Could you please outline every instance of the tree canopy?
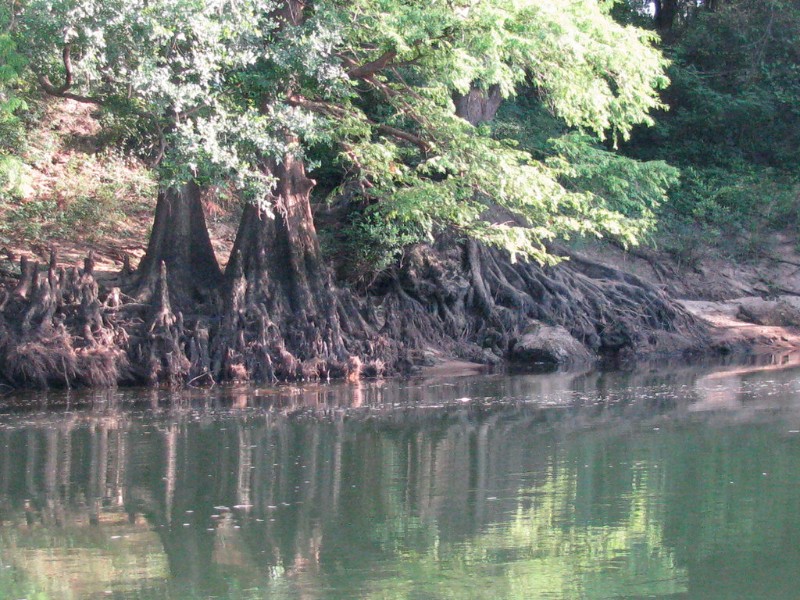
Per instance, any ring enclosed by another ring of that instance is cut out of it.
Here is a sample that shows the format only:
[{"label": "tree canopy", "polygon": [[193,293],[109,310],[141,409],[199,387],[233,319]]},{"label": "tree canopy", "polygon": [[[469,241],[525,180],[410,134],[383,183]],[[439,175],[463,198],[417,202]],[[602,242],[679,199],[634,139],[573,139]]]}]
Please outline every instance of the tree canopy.
[{"label": "tree canopy", "polygon": [[[453,98],[477,90],[511,99],[521,88],[532,89],[539,101],[568,127],[599,142],[628,139],[633,125],[652,122],[648,112],[661,106],[658,90],[666,85],[665,60],[654,47],[652,33],[615,22],[609,14],[612,3],[589,0],[513,0],[399,2],[391,0],[265,2],[252,0],[31,0],[11,5],[15,13],[13,33],[39,86],[50,94],[98,104],[110,120],[137,136],[138,148],[158,164],[164,186],[191,180],[233,186],[245,199],[270,209],[275,182],[268,163],[290,154],[305,160],[322,155],[341,169],[343,180],[356,183],[378,221],[401,223],[423,239],[442,227],[545,261],[547,239],[576,232],[611,233],[631,242],[641,226],[602,195],[566,181],[576,151],[558,146],[560,160],[542,161],[511,140],[498,138],[490,127],[470,123],[456,115]],[[644,207],[662,195],[667,179],[656,177],[657,193],[644,200]],[[489,206],[502,207],[502,217],[488,217]]]}]

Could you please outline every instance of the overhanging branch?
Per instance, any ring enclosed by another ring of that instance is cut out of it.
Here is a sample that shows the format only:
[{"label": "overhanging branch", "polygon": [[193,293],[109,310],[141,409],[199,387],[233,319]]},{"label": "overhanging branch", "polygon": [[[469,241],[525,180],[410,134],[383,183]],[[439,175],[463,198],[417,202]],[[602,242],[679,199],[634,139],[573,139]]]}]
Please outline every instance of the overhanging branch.
[{"label": "overhanging branch", "polygon": [[[340,107],[324,102],[311,100],[297,94],[293,94],[288,99],[288,103],[293,106],[299,106],[308,110],[336,118],[346,118],[347,112]],[[417,135],[388,125],[377,123],[365,117],[363,118],[377,131],[384,134],[407,142],[418,147],[421,151],[426,153],[430,151],[430,146],[424,139]]]},{"label": "overhanging branch", "polygon": [[102,100],[94,97],[80,95],[69,92],[73,83],[73,74],[71,58],[71,44],[66,44],[62,51],[62,59],[65,71],[65,76],[64,83],[59,86],[53,85],[48,76],[43,74],[37,74],[38,81],[43,90],[49,95],[73,100],[78,102],[99,105],[103,104]]},{"label": "overhanging branch", "polygon": [[344,59],[349,69],[346,74],[353,79],[361,79],[370,77],[383,70],[393,62],[397,55],[396,50],[390,50],[383,53],[381,56],[374,60],[358,66],[352,59]]}]

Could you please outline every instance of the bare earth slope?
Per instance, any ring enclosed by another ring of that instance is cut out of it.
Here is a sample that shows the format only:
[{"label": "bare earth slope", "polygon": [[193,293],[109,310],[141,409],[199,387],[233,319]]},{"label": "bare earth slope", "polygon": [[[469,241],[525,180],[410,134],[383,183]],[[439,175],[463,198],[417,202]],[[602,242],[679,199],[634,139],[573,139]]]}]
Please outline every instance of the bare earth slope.
[{"label": "bare earth slope", "polygon": [[800,349],[800,254],[796,237],[783,233],[775,233],[760,254],[745,261],[737,261],[719,256],[710,251],[695,265],[680,264],[667,254],[644,248],[626,252],[605,244],[593,247],[593,253],[603,261],[630,272],[661,286],[670,296],[681,299],[682,303],[691,313],[709,324],[709,331],[716,346],[734,351],[775,352]]}]

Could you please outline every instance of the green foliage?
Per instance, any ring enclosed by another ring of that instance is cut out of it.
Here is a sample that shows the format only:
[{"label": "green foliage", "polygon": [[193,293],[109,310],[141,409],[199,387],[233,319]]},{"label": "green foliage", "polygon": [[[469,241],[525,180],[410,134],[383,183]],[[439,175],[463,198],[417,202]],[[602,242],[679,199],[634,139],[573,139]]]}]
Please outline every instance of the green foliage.
[{"label": "green foliage", "polygon": [[[452,5],[448,3],[358,3],[358,10],[340,10],[337,27],[344,29],[345,53],[353,64],[367,64],[393,52],[400,67],[378,73],[366,83],[371,87],[368,105],[359,95],[350,99],[350,106],[340,100],[331,136],[345,141],[342,162],[369,183],[366,193],[381,205],[380,213],[388,229],[413,222],[429,237],[444,226],[523,256],[545,262],[551,259],[544,248],[547,240],[563,235],[612,233],[633,239],[636,227],[621,214],[595,203],[596,196],[561,185],[562,169],[553,167],[514,141],[497,137],[502,128],[474,127],[453,114],[452,93],[465,93],[474,87],[499,89],[504,96],[514,96],[519,85],[533,85],[539,101],[562,123],[598,137],[626,138],[633,123],[649,122],[647,111],[659,105],[655,89],[664,84],[663,59],[650,45],[649,33],[616,25],[602,7],[593,2],[487,2]],[[417,142],[392,134],[390,128],[410,133]],[[374,108],[375,97],[382,103],[380,111]],[[633,53],[639,56],[638,62],[628,60]]]},{"label": "green foliage", "polygon": [[[365,200],[378,206],[353,224],[355,234],[368,237],[384,228],[383,256],[411,240],[426,239],[445,227],[507,249],[513,254],[548,262],[547,239],[575,234],[613,234],[632,242],[639,234],[658,193],[600,180],[623,163],[609,159],[592,173],[579,164],[570,172],[569,160],[592,161],[589,143],[563,145],[559,161],[544,161],[537,149],[524,147],[486,126],[475,127],[454,114],[453,94],[495,88],[507,99],[526,87],[561,125],[612,144],[628,138],[634,125],[651,123],[650,111],[661,106],[657,91],[666,85],[664,57],[654,48],[651,32],[616,23],[610,15],[614,3],[591,0],[429,0],[425,2],[389,0],[321,0],[305,5],[304,17],[291,24],[279,16],[286,3],[255,0],[28,0],[19,12],[16,34],[38,79],[56,86],[71,79],[70,93],[101,104],[118,136],[134,140],[160,162],[161,183],[169,186],[192,178],[200,183],[233,185],[245,199],[270,208],[274,182],[266,166],[290,153],[307,158],[320,146],[337,148],[339,167],[363,187]],[[648,174],[624,163],[628,173],[649,181],[644,187],[666,184],[668,176]]]},{"label": "green foliage", "polygon": [[612,236],[625,244],[634,244],[651,233],[656,223],[656,214],[659,208],[668,199],[668,191],[678,184],[679,170],[662,161],[638,161],[612,151],[587,135],[576,132],[568,132],[563,123],[545,111],[535,98],[523,96],[503,106],[492,126],[495,137],[509,137],[525,150],[551,167],[564,187],[574,192],[589,195],[591,209],[598,215],[605,214],[604,225],[593,232]]},{"label": "green foliage", "polygon": [[735,173],[725,169],[715,168],[700,169],[688,168],[683,171],[682,184],[672,195],[671,201],[663,215],[662,229],[670,234],[665,236],[665,247],[689,260],[691,254],[700,250],[700,244],[695,239],[715,245],[727,254],[740,259],[748,258],[761,246],[767,242],[771,231],[793,229],[798,231],[798,204],[800,200],[800,187],[793,178],[777,173],[773,170],[743,167]]},{"label": "green foliage", "polygon": [[0,201],[4,202],[21,195],[27,182],[27,170],[25,165],[18,157],[13,155],[0,153]]},{"label": "green foliage", "polygon": [[533,90],[523,90],[518,96],[503,103],[500,107],[494,119],[489,124],[494,138],[512,140],[522,149],[530,153],[533,158],[542,160],[552,156],[554,152],[551,140],[563,136],[569,131],[564,122],[555,116],[539,99]]},{"label": "green foliage", "polygon": [[350,221],[343,229],[340,241],[336,247],[336,253],[343,265],[345,278],[357,281],[390,268],[402,255],[404,249],[415,244],[430,241],[428,234],[415,216],[395,213],[390,215],[385,214],[383,205],[377,203],[363,212],[354,212]]},{"label": "green foliage", "polygon": [[0,126],[6,128],[9,124],[17,122],[16,111],[25,108],[25,103],[15,92],[14,86],[18,83],[21,72],[25,65],[24,59],[17,50],[16,44],[9,34],[3,32],[0,36]]},{"label": "green foliage", "polygon": [[610,8],[610,13],[616,22],[628,25],[633,25],[644,28],[651,28],[653,24],[650,14],[651,8],[651,4],[650,0],[609,0]]},{"label": "green foliage", "polygon": [[648,111],[660,105],[656,90],[668,83],[662,71],[664,60],[650,45],[652,34],[640,29],[620,26],[612,20],[603,4],[585,0],[517,0],[511,1],[485,0],[481,2],[400,2],[360,1],[343,9],[332,4],[329,10],[345,30],[343,37],[360,64],[390,49],[398,53],[398,61],[413,62],[413,80],[424,80],[426,96],[447,103],[453,90],[464,93],[476,83],[484,88],[497,84],[504,96],[514,95],[519,84],[532,84],[539,89],[549,106],[571,126],[584,128],[603,138],[608,132],[625,138],[632,124],[649,121]]},{"label": "green foliage", "polygon": [[592,196],[594,210],[601,210],[618,217],[619,221],[609,222],[614,228],[607,232],[627,244],[634,244],[654,228],[658,208],[667,200],[667,192],[679,182],[679,170],[663,161],[637,161],[598,146],[585,136],[577,134],[568,134],[551,142],[558,153],[557,158],[550,159],[550,163],[561,172],[565,185],[588,193]]},{"label": "green foliage", "polygon": [[667,50],[675,59],[669,71],[673,84],[663,95],[671,111],[658,115],[655,129],[638,132],[625,152],[640,159],[662,159],[683,168],[682,183],[674,189],[662,218],[663,242],[681,255],[695,252],[697,237],[741,258],[769,240],[769,231],[797,226],[797,215],[800,204],[797,192],[800,139],[800,6],[788,0],[735,0],[696,11]]},{"label": "green foliage", "polygon": [[68,76],[62,54],[65,48],[70,48],[73,85],[69,92],[102,105],[109,139],[125,139],[135,144],[139,151],[160,162],[163,185],[176,184],[189,179],[215,183],[232,182],[244,191],[265,196],[264,175],[255,166],[255,153],[271,151],[274,140],[256,112],[234,104],[226,87],[226,76],[256,60],[257,33],[268,5],[262,2],[113,0],[109,2],[65,0],[30,0],[18,17],[17,36],[22,39],[33,70],[39,77],[46,76],[56,87]]},{"label": "green foliage", "polygon": [[24,131],[17,113],[27,106],[15,89],[25,64],[24,59],[18,51],[15,43],[11,36],[5,32],[9,25],[9,15],[2,8],[0,12],[0,34],[0,202],[18,194],[25,181],[25,171],[21,162],[17,155],[23,143]]}]

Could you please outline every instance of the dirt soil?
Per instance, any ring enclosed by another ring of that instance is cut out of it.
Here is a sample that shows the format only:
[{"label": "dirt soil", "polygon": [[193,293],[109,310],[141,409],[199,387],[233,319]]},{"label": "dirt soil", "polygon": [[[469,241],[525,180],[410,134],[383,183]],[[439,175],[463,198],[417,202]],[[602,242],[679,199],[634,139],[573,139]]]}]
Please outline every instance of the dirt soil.
[{"label": "dirt soil", "polygon": [[[42,214],[40,234],[32,238],[25,232],[25,223],[19,223],[4,230],[0,236],[0,279],[18,273],[19,260],[23,255],[31,261],[47,265],[51,248],[56,249],[61,267],[81,265],[88,252],[93,252],[99,279],[107,278],[120,271],[126,254],[135,268],[145,252],[152,223],[156,200],[155,185],[144,163],[139,159],[103,152],[102,125],[96,120],[95,107],[70,100],[52,99],[45,107],[39,120],[42,125],[29,131],[29,142],[25,157],[28,180],[18,201],[18,208],[39,202],[51,202],[61,213],[68,213],[71,202],[82,196],[99,198],[103,191],[112,190],[117,197],[95,201],[109,212],[104,217],[103,228],[80,222],[55,236],[50,229],[55,225]],[[210,197],[203,199],[215,253],[224,268],[232,247],[240,212],[239,208]],[[0,219],[9,223],[8,214],[13,208],[0,202]],[[56,215],[48,215],[54,222]]]},{"label": "dirt soil", "polygon": [[714,345],[734,352],[777,353],[794,350],[800,351],[800,255],[797,238],[791,235],[776,233],[767,248],[758,256],[746,262],[737,261],[709,253],[695,265],[682,265],[666,253],[644,248],[637,249],[627,252],[605,243],[591,246],[591,254],[603,262],[632,273],[660,286],[670,295],[681,300],[683,305],[694,315],[707,323]]}]

